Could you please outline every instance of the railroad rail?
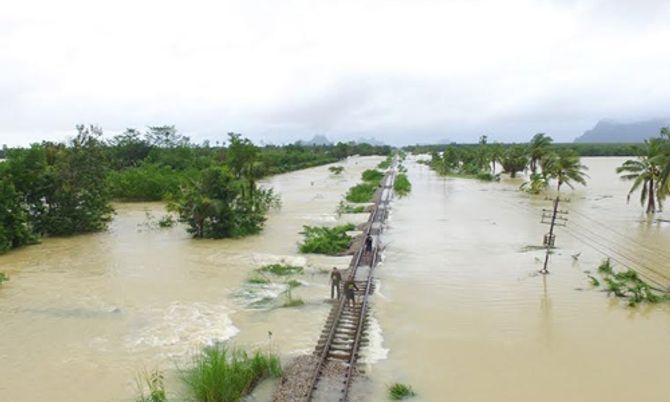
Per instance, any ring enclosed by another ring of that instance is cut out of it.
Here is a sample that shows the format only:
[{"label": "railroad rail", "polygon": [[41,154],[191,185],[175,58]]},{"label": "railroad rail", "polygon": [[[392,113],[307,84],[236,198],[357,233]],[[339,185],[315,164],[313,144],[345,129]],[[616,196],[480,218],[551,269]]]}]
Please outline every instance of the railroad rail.
[{"label": "railroad rail", "polygon": [[[342,402],[347,400],[359,351],[363,338],[369,306],[369,296],[374,291],[373,274],[378,261],[379,237],[383,222],[387,219],[388,206],[391,196],[393,181],[395,177],[395,166],[384,175],[381,187],[376,192],[372,211],[363,235],[364,240],[368,235],[377,236],[377,240],[373,246],[371,253],[366,253],[364,242],[352,259],[346,280],[352,280],[360,287],[356,294],[359,299],[354,308],[349,307],[344,293],[332,308],[321,336],[315,349],[315,354],[318,358],[304,401],[308,402],[316,400],[321,401],[333,400],[333,395],[337,391],[331,390],[325,390],[318,395],[318,388],[323,376],[325,365],[331,362],[339,362],[344,366],[343,379],[335,384],[339,391],[339,396],[334,399]],[[361,265],[364,255],[369,263],[369,268]]]}]

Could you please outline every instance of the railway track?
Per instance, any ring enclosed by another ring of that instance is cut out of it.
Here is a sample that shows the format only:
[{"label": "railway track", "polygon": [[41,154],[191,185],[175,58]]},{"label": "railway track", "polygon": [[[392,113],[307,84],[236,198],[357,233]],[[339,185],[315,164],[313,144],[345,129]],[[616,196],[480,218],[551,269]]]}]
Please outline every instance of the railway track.
[{"label": "railway track", "polygon": [[374,290],[373,275],[378,259],[379,236],[388,214],[387,208],[391,198],[393,181],[395,176],[395,167],[387,172],[383,180],[383,186],[376,192],[373,210],[362,236],[372,235],[375,241],[371,252],[366,252],[363,244],[353,257],[346,279],[355,281],[359,290],[355,292],[356,302],[353,308],[347,303],[344,294],[332,308],[314,352],[318,359],[307,392],[304,397],[304,401],[347,401],[360,348],[365,341],[366,322],[369,311],[369,297]]}]

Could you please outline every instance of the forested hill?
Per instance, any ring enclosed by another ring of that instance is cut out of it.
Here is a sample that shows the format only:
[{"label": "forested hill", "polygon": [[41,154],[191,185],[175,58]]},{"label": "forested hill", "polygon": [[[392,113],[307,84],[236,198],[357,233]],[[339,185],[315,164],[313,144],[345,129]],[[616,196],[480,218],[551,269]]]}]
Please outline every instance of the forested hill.
[{"label": "forested hill", "polygon": [[585,131],[583,135],[576,138],[574,142],[579,143],[640,143],[647,139],[657,136],[661,128],[670,126],[670,119],[654,119],[645,121],[630,123],[620,123],[610,120],[601,120],[592,129]]}]

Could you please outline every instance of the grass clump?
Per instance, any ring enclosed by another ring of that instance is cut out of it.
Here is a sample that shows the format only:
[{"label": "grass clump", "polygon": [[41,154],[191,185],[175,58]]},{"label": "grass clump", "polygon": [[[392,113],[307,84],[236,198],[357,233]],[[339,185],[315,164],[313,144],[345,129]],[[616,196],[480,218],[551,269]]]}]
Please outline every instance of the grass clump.
[{"label": "grass clump", "polygon": [[[167,400],[164,382],[164,375],[158,370],[154,370],[150,372],[144,370],[136,377],[136,384],[138,389],[139,395],[135,400],[137,402],[164,402]],[[147,394],[145,394],[145,390],[149,390]]]},{"label": "grass clump", "polygon": [[416,395],[411,386],[404,384],[400,383],[396,383],[389,386],[388,390],[389,398],[392,400],[402,400],[410,398]]},{"label": "grass clump", "polygon": [[365,203],[370,202],[373,200],[375,192],[377,188],[377,184],[367,183],[362,183],[357,185],[350,188],[345,198],[347,201],[355,203]]},{"label": "grass clump", "polygon": [[[615,272],[609,258],[603,261],[598,268],[598,272],[604,283],[604,290],[610,295],[627,300],[629,306],[631,307],[643,302],[652,304],[664,301],[670,301],[670,294],[653,289],[648,284],[642,280],[636,272],[630,269],[620,272]],[[589,275],[592,285],[596,287],[600,286],[600,282],[594,277]]]},{"label": "grass clump", "polygon": [[390,167],[392,163],[392,156],[388,156],[384,161],[380,162],[377,166],[378,169],[386,170],[386,169],[390,168]]},{"label": "grass clump", "polygon": [[8,281],[9,279],[9,278],[5,273],[1,272],[0,273],[0,285],[4,282]]},{"label": "grass clump", "polygon": [[406,174],[398,174],[394,182],[394,192],[401,197],[405,196],[411,192],[411,184]]},{"label": "grass clump", "polygon": [[158,221],[158,226],[161,228],[169,228],[173,227],[176,223],[176,222],[175,218],[171,215],[170,214],[166,214],[161,217]]},{"label": "grass clump", "polygon": [[259,269],[260,272],[264,272],[279,276],[285,276],[297,274],[301,274],[305,271],[302,267],[283,264],[270,264],[264,266]]},{"label": "grass clump", "polygon": [[303,253],[310,253],[330,255],[338,255],[347,250],[353,238],[345,233],[355,229],[355,225],[350,224],[336,226],[331,228],[327,227],[321,227],[303,226],[304,242],[299,246],[299,250]]},{"label": "grass clump", "polygon": [[341,174],[344,170],[344,168],[345,167],[337,165],[339,166],[332,166],[327,169],[332,173],[332,174],[337,175]]},{"label": "grass clump", "polygon": [[377,184],[380,183],[384,176],[384,175],[385,174],[378,170],[372,169],[368,169],[363,172],[361,176],[363,181],[369,183]]},{"label": "grass clump", "polygon": [[300,298],[294,298],[290,297],[281,307],[285,308],[298,307],[304,305],[304,301]]},{"label": "grass clump", "polygon": [[247,282],[251,284],[269,284],[271,281],[269,279],[262,276],[257,276],[254,276],[248,279]]},{"label": "grass clump", "polygon": [[252,356],[239,349],[228,348],[222,344],[206,348],[201,354],[195,357],[193,367],[182,374],[182,379],[186,385],[190,396],[195,400],[201,402],[234,402],[239,401],[251,392],[257,383],[267,377],[279,377],[282,372],[279,359],[276,355],[269,353],[255,352]]},{"label": "grass clump", "polygon": [[348,204],[343,201],[341,201],[338,206],[337,211],[339,215],[347,213],[347,214],[356,213],[364,213],[366,208],[365,206],[359,205],[354,205]]}]

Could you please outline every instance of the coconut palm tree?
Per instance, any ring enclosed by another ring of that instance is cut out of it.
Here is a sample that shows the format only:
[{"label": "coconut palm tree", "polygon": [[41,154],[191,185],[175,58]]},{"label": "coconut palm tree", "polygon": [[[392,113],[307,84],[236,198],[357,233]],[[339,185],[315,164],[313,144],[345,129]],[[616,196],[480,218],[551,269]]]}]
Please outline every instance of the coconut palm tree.
[{"label": "coconut palm tree", "polygon": [[661,168],[657,191],[662,198],[665,198],[670,192],[670,128],[661,128],[659,143],[660,141],[658,153],[653,157],[651,161]]},{"label": "coconut palm tree", "polygon": [[549,178],[557,180],[557,190],[560,194],[561,185],[565,184],[574,189],[573,182],[586,185],[586,179],[589,176],[584,172],[589,169],[581,163],[578,154],[572,150],[564,150],[557,152],[555,156],[547,156],[547,161],[545,165],[547,172],[542,172]]},{"label": "coconut palm tree", "polygon": [[509,173],[511,178],[515,178],[518,171],[523,171],[528,163],[528,159],[526,149],[524,146],[518,145],[512,145],[506,149],[503,157],[500,161],[503,168],[503,173]]},{"label": "coconut palm tree", "polygon": [[553,139],[543,133],[537,133],[531,140],[528,146],[528,150],[530,159],[530,169],[533,175],[537,173],[538,163],[550,152]]},{"label": "coconut palm tree", "polygon": [[640,197],[641,206],[647,203],[646,213],[655,213],[657,209],[657,202],[659,211],[660,210],[665,192],[661,190],[662,183],[661,174],[661,169],[658,163],[664,144],[662,139],[654,139],[645,141],[644,146],[639,151],[638,157],[635,159],[627,160],[619,167],[615,170],[619,174],[625,173],[621,177],[622,180],[630,180],[634,182],[629,191],[627,199],[629,202],[631,194],[641,188]]},{"label": "coconut palm tree", "polygon": [[500,161],[503,158],[505,150],[502,144],[495,143],[490,146],[489,154],[488,154],[492,168],[492,174],[496,174],[496,163]]}]

